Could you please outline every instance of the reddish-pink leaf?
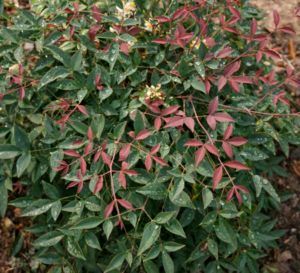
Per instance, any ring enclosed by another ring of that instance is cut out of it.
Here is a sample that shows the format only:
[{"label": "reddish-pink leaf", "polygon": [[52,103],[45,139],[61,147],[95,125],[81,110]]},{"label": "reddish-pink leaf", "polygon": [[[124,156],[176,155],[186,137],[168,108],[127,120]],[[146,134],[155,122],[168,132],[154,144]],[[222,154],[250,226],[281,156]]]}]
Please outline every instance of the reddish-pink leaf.
[{"label": "reddish-pink leaf", "polygon": [[198,147],[203,145],[203,143],[199,140],[195,139],[191,139],[187,141],[184,145],[186,147]]},{"label": "reddish-pink leaf", "polygon": [[167,124],[163,127],[165,128],[174,127],[183,126],[184,120],[185,118],[177,116],[173,117],[167,119]]},{"label": "reddish-pink leaf", "polygon": [[119,153],[119,161],[123,161],[126,160],[130,153],[131,148],[131,144],[129,143],[128,143],[124,145],[121,149]]},{"label": "reddish-pink leaf", "polygon": [[217,53],[216,58],[225,58],[229,56],[232,52],[232,49],[230,47],[226,47],[224,48],[218,52],[218,55]]},{"label": "reddish-pink leaf", "polygon": [[161,122],[162,124],[161,119],[160,117],[156,117],[154,121],[154,126],[157,131],[159,131],[161,127]]},{"label": "reddish-pink leaf", "polygon": [[143,140],[150,136],[151,134],[151,132],[146,129],[144,129],[140,131],[135,138],[135,140]]},{"label": "reddish-pink leaf", "polygon": [[207,123],[212,130],[215,130],[216,128],[216,120],[214,116],[215,115],[208,115],[206,118]]},{"label": "reddish-pink leaf", "polygon": [[165,16],[159,16],[155,17],[155,20],[159,21],[158,22],[158,23],[162,23],[171,22],[171,19]]},{"label": "reddish-pink leaf", "polygon": [[159,157],[155,156],[153,156],[153,158],[159,165],[164,166],[168,166],[168,163],[166,161]]},{"label": "reddish-pink leaf", "polygon": [[150,154],[149,153],[146,157],[145,162],[145,164],[144,162],[147,171],[149,171],[151,169],[152,165],[152,159]]},{"label": "reddish-pink leaf", "polygon": [[237,61],[233,63],[228,65],[225,69],[224,71],[225,77],[229,77],[231,76],[240,69],[241,63],[241,61]]},{"label": "reddish-pink leaf", "polygon": [[137,171],[134,170],[124,169],[123,172],[128,175],[135,175],[133,176],[138,175]]},{"label": "reddish-pink leaf", "polygon": [[84,153],[85,156],[89,154],[91,151],[93,147],[93,143],[91,142],[90,142],[85,146]]},{"label": "reddish-pink leaf", "polygon": [[211,114],[209,115],[213,114],[217,111],[219,103],[218,97],[215,97],[214,99],[210,101],[208,108],[208,114]]},{"label": "reddish-pink leaf", "polygon": [[79,161],[80,159],[80,164],[81,174],[84,175],[86,174],[87,165],[85,159],[83,157],[80,157]]},{"label": "reddish-pink leaf", "polygon": [[81,183],[78,181],[74,181],[70,183],[69,183],[67,187],[66,188],[68,189],[74,187],[79,185],[77,184]]},{"label": "reddish-pink leaf", "polygon": [[112,213],[114,208],[115,202],[114,200],[110,202],[106,207],[104,211],[104,217],[105,219],[109,217]]},{"label": "reddish-pink leaf", "polygon": [[227,156],[232,159],[233,157],[233,151],[231,145],[225,141],[223,141],[222,144],[223,149]]},{"label": "reddish-pink leaf", "polygon": [[235,195],[238,200],[239,205],[241,205],[243,201],[242,202],[242,198],[240,194],[236,188],[235,186]]},{"label": "reddish-pink leaf", "polygon": [[234,122],[234,120],[229,114],[224,112],[225,113],[216,113],[214,114],[214,118],[219,122]]},{"label": "reddish-pink leaf", "polygon": [[231,79],[238,83],[251,84],[253,83],[252,79],[250,77],[246,76],[232,76]]},{"label": "reddish-pink leaf", "polygon": [[93,17],[98,23],[101,22],[102,18],[101,13],[99,8],[94,4],[92,7],[92,15]]},{"label": "reddish-pink leaf", "polygon": [[229,202],[233,197],[233,195],[235,191],[235,187],[233,186],[229,191],[227,194],[227,196],[226,201]]},{"label": "reddish-pink leaf", "polygon": [[22,101],[25,97],[25,89],[22,85],[19,90],[19,99]]},{"label": "reddish-pink leaf", "polygon": [[295,35],[296,33],[294,29],[292,28],[294,27],[288,26],[284,26],[279,28],[280,31],[288,34]]},{"label": "reddish-pink leaf", "polygon": [[195,123],[193,118],[191,117],[187,117],[184,119],[184,123],[189,129],[193,134],[194,131]]},{"label": "reddish-pink leaf", "polygon": [[150,152],[152,156],[153,155],[155,154],[159,151],[160,147],[160,144],[155,145],[153,148],[152,148]]},{"label": "reddish-pink leaf", "polygon": [[173,106],[171,106],[163,110],[162,109],[161,115],[164,116],[170,115],[176,113],[180,107],[181,106],[175,105]]},{"label": "reddish-pink leaf", "polygon": [[195,165],[196,167],[201,163],[204,158],[206,153],[206,148],[205,150],[204,146],[200,148],[195,152]]},{"label": "reddish-pink leaf", "polygon": [[66,155],[73,157],[79,158],[80,156],[81,155],[74,150],[65,150],[64,153]]},{"label": "reddish-pink leaf", "polygon": [[118,179],[121,186],[125,189],[126,189],[126,184],[127,186],[126,179],[125,175],[123,171],[120,171],[119,174]]},{"label": "reddish-pink leaf", "polygon": [[99,159],[101,155],[102,151],[100,150],[98,150],[94,156],[93,160],[95,164],[97,162],[98,162]]},{"label": "reddish-pink leaf", "polygon": [[103,176],[101,175],[99,176],[97,181],[93,192],[94,194],[98,193],[102,190],[103,186]]},{"label": "reddish-pink leaf", "polygon": [[93,25],[89,28],[88,33],[88,35],[91,41],[94,41],[98,32],[99,31],[101,27],[98,25]]},{"label": "reddish-pink leaf", "polygon": [[87,136],[90,141],[94,140],[93,139],[93,132],[91,127],[89,127],[87,132]]},{"label": "reddish-pink leaf", "polygon": [[132,210],[133,208],[132,204],[128,201],[123,199],[117,199],[117,202],[123,207],[128,210]]},{"label": "reddish-pink leaf", "polygon": [[233,132],[233,125],[231,124],[230,123],[227,127],[227,128],[224,134],[224,140],[226,140],[230,138]]},{"label": "reddish-pink leaf", "polygon": [[233,137],[229,139],[228,138],[227,142],[234,146],[240,146],[245,144],[246,142],[247,144],[247,139],[243,137]]},{"label": "reddish-pink leaf", "polygon": [[109,166],[111,164],[111,160],[110,156],[106,153],[102,151],[101,156],[104,163]]},{"label": "reddish-pink leaf", "polygon": [[224,167],[220,166],[219,167],[215,169],[213,176],[213,189],[214,191],[217,187],[223,176],[223,168]]},{"label": "reddish-pink leaf", "polygon": [[168,40],[159,38],[158,39],[154,39],[152,42],[159,44],[163,44],[163,45],[168,43]]},{"label": "reddish-pink leaf", "polygon": [[257,21],[254,19],[252,19],[251,26],[251,35],[255,35],[255,34],[257,31]]},{"label": "reddish-pink leaf", "polygon": [[280,16],[277,10],[273,10],[273,19],[275,27],[277,28],[280,22]]},{"label": "reddish-pink leaf", "polygon": [[232,79],[229,79],[229,84],[233,90],[233,91],[237,93],[241,90],[240,89],[239,83]]},{"label": "reddish-pink leaf", "polygon": [[242,185],[236,185],[235,187],[239,190],[245,193],[249,193],[249,190],[245,187]]},{"label": "reddish-pink leaf", "polygon": [[227,82],[227,78],[223,76],[221,76],[218,81],[218,91],[221,91],[223,89]]},{"label": "reddish-pink leaf", "polygon": [[82,113],[83,113],[83,114],[88,116],[89,115],[87,110],[85,106],[81,105],[77,105],[77,109]]},{"label": "reddish-pink leaf", "polygon": [[224,165],[230,168],[232,168],[238,170],[250,170],[250,168],[243,164],[237,161],[229,161],[225,163],[224,164]]},{"label": "reddish-pink leaf", "polygon": [[207,143],[203,146],[205,146],[206,150],[210,153],[219,157],[219,153],[218,150],[215,145],[208,143]]}]

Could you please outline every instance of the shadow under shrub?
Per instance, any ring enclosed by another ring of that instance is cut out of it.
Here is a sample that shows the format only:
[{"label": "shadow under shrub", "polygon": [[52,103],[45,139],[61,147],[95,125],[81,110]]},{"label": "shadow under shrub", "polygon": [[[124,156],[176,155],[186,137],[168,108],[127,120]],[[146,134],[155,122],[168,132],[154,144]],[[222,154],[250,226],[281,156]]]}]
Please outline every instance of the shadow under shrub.
[{"label": "shadow under shrub", "polygon": [[[1,215],[5,213],[7,192],[16,187],[27,187],[27,196],[10,201],[12,205],[23,209],[23,217],[32,217],[34,225],[27,229],[37,237],[34,242],[36,263],[49,265],[49,272],[256,272],[260,272],[258,261],[283,233],[273,229],[276,222],[268,216],[268,210],[278,208],[281,198],[266,177],[273,174],[286,175],[277,156],[278,148],[288,157],[290,144],[299,145],[299,115],[289,111],[289,95],[284,92],[285,85],[299,86],[299,80],[293,68],[287,64],[283,72],[276,76],[269,60],[281,58],[280,53],[270,44],[268,35],[257,29],[258,10],[236,1],[201,1],[110,1],[93,4],[88,1],[61,4],[44,2],[34,4],[31,11],[21,10],[11,16],[2,16],[3,27],[0,34],[1,70],[0,74],[1,110],[0,148],[1,170]],[[279,15],[274,11],[274,30],[293,34],[293,29],[281,25]]]}]

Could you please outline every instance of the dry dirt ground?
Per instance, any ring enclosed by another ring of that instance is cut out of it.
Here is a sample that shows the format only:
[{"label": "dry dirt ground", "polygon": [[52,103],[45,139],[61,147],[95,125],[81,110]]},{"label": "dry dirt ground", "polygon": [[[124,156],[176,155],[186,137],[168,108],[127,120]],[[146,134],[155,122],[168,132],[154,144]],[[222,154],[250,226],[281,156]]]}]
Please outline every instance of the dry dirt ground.
[{"label": "dry dirt ground", "polygon": [[[286,235],[278,242],[279,247],[268,254],[268,256],[265,260],[262,270],[263,273],[300,273],[300,148],[292,147],[291,157],[284,163],[286,168],[290,173],[289,178],[277,178],[273,180],[279,191],[287,191],[291,193],[291,198],[282,204],[280,211],[274,213],[274,217],[278,217],[278,223],[277,228],[286,230]],[[24,226],[29,225],[22,218],[18,217],[20,212],[17,210],[10,209],[6,217],[0,221],[0,273],[15,273],[32,272],[30,268],[30,235],[24,231]],[[261,23],[263,27],[270,31],[273,29],[273,19],[272,10],[276,9],[279,13],[281,17],[281,24],[286,25],[292,25],[298,34],[293,37],[286,35],[274,36],[273,42],[276,46],[281,47],[281,52],[284,52],[285,59],[298,70],[300,67],[300,17],[295,17],[295,10],[300,7],[300,1],[296,0],[251,0],[252,4],[257,6],[265,12],[264,20]],[[289,90],[294,97],[295,106],[299,112],[300,104],[300,90]],[[16,258],[10,258],[12,249],[16,251],[21,248]],[[27,5],[27,0],[19,1],[21,8]],[[21,236],[20,242],[24,241],[22,246],[15,244]],[[281,69],[282,64],[278,63],[274,69]],[[19,0],[4,0],[17,3]]]}]

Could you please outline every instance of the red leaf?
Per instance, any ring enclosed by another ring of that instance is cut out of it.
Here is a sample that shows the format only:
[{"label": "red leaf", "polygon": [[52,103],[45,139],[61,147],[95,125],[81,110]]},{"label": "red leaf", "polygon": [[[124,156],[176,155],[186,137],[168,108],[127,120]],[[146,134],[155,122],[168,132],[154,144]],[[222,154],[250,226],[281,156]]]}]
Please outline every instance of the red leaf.
[{"label": "red leaf", "polygon": [[235,191],[235,187],[232,187],[227,194],[227,196],[226,201],[229,202],[232,198]]},{"label": "red leaf", "polygon": [[102,18],[100,10],[96,5],[93,5],[92,8],[92,15],[93,17],[98,23],[101,22]]},{"label": "red leaf", "polygon": [[163,110],[162,109],[161,115],[164,116],[170,115],[176,113],[180,107],[181,106],[175,105],[173,106],[171,106]]},{"label": "red leaf", "polygon": [[238,170],[250,170],[250,168],[243,164],[237,161],[229,161],[225,163],[224,164],[224,165],[230,168],[232,168]]},{"label": "red leaf", "polygon": [[151,170],[152,164],[152,159],[150,154],[149,153],[146,157],[145,162],[145,166],[147,171],[149,172],[150,168]]},{"label": "red leaf", "polygon": [[234,122],[234,119],[228,114],[224,112],[225,113],[216,113],[214,114],[214,118],[219,122]]},{"label": "red leaf", "polygon": [[109,166],[111,164],[111,160],[110,156],[106,153],[102,151],[101,156],[104,163]]},{"label": "red leaf", "polygon": [[206,153],[206,148],[205,150],[204,146],[200,148],[195,152],[195,165],[196,167],[201,163],[204,158]]},{"label": "red leaf", "polygon": [[89,127],[87,132],[87,136],[90,141],[94,140],[93,139],[93,132],[91,127]]},{"label": "red leaf", "polygon": [[155,17],[155,20],[159,21],[158,22],[158,23],[162,23],[171,22],[171,19],[165,16],[159,16]]},{"label": "red leaf", "polygon": [[112,213],[114,208],[114,200],[110,202],[106,207],[104,211],[104,217],[105,219],[109,217]]},{"label": "red leaf", "polygon": [[224,140],[226,140],[230,138],[233,132],[233,125],[231,124],[229,125],[228,125],[226,130],[224,134]]},{"label": "red leaf", "polygon": [[152,156],[153,155],[155,154],[159,151],[160,147],[160,144],[155,145],[153,148],[152,148],[150,152]]},{"label": "red leaf", "polygon": [[234,190],[237,200],[238,198],[238,202],[240,206],[242,203],[242,198],[240,194],[237,190],[235,186],[235,192]]},{"label": "red leaf", "polygon": [[81,182],[77,181],[72,181],[74,182],[69,183],[67,187],[66,188],[68,189],[76,186]]},{"label": "red leaf", "polygon": [[210,115],[215,113],[217,111],[219,103],[218,97],[216,97],[211,101],[210,102],[208,108],[208,114],[210,114]]},{"label": "red leaf", "polygon": [[117,202],[123,207],[128,210],[132,210],[133,208],[132,204],[128,201],[123,199],[117,199]]},{"label": "red leaf", "polygon": [[144,129],[140,131],[135,138],[135,140],[143,140],[150,136],[151,134],[151,132],[146,129]]},{"label": "red leaf", "polygon": [[213,190],[215,190],[221,180],[223,176],[223,168],[224,167],[220,166],[219,167],[215,169],[213,176]]},{"label": "red leaf", "polygon": [[125,175],[123,171],[120,171],[119,174],[118,179],[121,186],[125,189],[126,189],[126,184],[127,186],[126,179]]},{"label": "red leaf", "polygon": [[193,134],[194,131],[195,123],[193,118],[191,117],[186,117],[184,120],[185,125],[186,125]]},{"label": "red leaf", "polygon": [[241,61],[236,61],[238,62],[235,62],[227,66],[224,71],[225,77],[229,77],[239,70],[241,65]]},{"label": "red leaf", "polygon": [[19,90],[19,99],[22,101],[24,99],[25,95],[25,89],[22,85]]},{"label": "red leaf", "polygon": [[203,143],[199,140],[195,139],[191,139],[187,141],[184,145],[186,147],[198,147],[203,145]]},{"label": "red leaf", "polygon": [[95,164],[97,161],[98,161],[101,155],[102,151],[100,150],[98,150],[94,156],[93,160]]},{"label": "red leaf", "polygon": [[280,16],[277,10],[273,10],[273,19],[275,27],[277,28],[280,22]]},{"label": "red leaf", "polygon": [[212,115],[208,115],[206,118],[206,120],[209,126],[212,130],[215,130],[216,128],[216,120],[214,116]]},{"label": "red leaf", "polygon": [[223,140],[222,145],[223,149],[228,157],[231,158],[233,158],[233,152],[232,148],[230,144],[224,141]]},{"label": "red leaf", "polygon": [[154,121],[154,126],[157,131],[159,131],[161,127],[161,122],[162,124],[161,119],[160,117],[156,117]]},{"label": "red leaf", "polygon": [[238,93],[240,91],[240,87],[238,83],[239,82],[234,81],[236,80],[230,79],[229,80],[229,84],[233,90],[234,92]]},{"label": "red leaf", "polygon": [[245,144],[246,142],[247,144],[247,139],[243,137],[235,137],[228,139],[227,142],[234,146],[240,146]]},{"label": "red leaf", "polygon": [[158,39],[154,39],[152,42],[159,44],[163,44],[164,45],[168,43],[168,40],[159,38]]},{"label": "red leaf", "polygon": [[81,105],[77,105],[77,109],[82,113],[83,113],[83,114],[88,116],[89,115],[85,106]]},{"label": "red leaf", "polygon": [[167,123],[164,127],[165,128],[174,127],[183,126],[184,120],[186,118],[184,118],[178,116],[174,117],[168,118]]},{"label": "red leaf", "polygon": [[216,58],[225,58],[229,56],[232,52],[232,49],[230,47],[226,47],[224,48],[218,52],[218,55],[217,53]]},{"label": "red leaf", "polygon": [[161,158],[156,156],[153,156],[153,158],[159,165],[164,166],[168,166],[168,163]]},{"label": "red leaf", "polygon": [[89,154],[91,151],[93,147],[93,143],[91,142],[90,142],[85,146],[84,153],[85,156]]},{"label": "red leaf", "polygon": [[124,169],[123,172],[128,175],[138,175],[137,171],[134,170]]},{"label": "red leaf", "polygon": [[249,190],[245,187],[241,185],[236,185],[235,187],[239,190],[245,193],[249,193]]},{"label": "red leaf", "polygon": [[254,19],[252,19],[251,26],[251,35],[254,35],[257,31],[257,21]]},{"label": "red leaf", "polygon": [[88,31],[88,35],[91,41],[94,41],[97,34],[101,27],[98,25],[92,25],[89,29]]},{"label": "red leaf", "polygon": [[123,161],[126,160],[130,153],[131,148],[131,144],[129,143],[127,144],[125,144],[121,149],[119,153],[119,161]]},{"label": "red leaf", "polygon": [[208,152],[215,155],[219,157],[219,153],[217,148],[213,144],[207,143],[204,145]]},{"label": "red leaf", "polygon": [[252,84],[253,82],[250,77],[246,76],[232,76],[231,79],[233,79],[235,82],[247,84]]},{"label": "red leaf", "polygon": [[66,155],[73,157],[79,158],[80,156],[81,155],[74,150],[65,150],[64,153]]},{"label": "red leaf", "polygon": [[218,85],[218,91],[221,91],[224,87],[226,85],[227,81],[226,77],[222,76],[219,78]]},{"label": "red leaf", "polygon": [[295,35],[296,33],[294,29],[292,27],[288,26],[284,26],[279,28],[280,31],[288,34]]},{"label": "red leaf", "polygon": [[85,159],[82,157],[80,157],[80,167],[82,175],[85,175],[86,173],[87,165]]},{"label": "red leaf", "polygon": [[94,189],[93,193],[95,194],[101,191],[103,187],[103,176],[101,175],[99,176]]}]

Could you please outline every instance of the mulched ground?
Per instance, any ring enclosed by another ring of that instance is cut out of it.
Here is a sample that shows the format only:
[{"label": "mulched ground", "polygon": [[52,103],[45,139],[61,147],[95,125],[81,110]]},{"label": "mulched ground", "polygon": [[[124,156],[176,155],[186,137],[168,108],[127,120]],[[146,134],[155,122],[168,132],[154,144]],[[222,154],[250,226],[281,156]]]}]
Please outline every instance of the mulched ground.
[{"label": "mulched ground", "polygon": [[[267,273],[300,273],[300,148],[293,147],[290,158],[285,161],[284,166],[290,173],[289,178],[279,178],[273,179],[273,183],[280,192],[285,191],[291,192],[291,198],[282,204],[280,211],[274,213],[274,217],[278,219],[278,223],[277,228],[286,230],[285,236],[278,241],[279,247],[271,252],[265,260],[262,272]],[[20,211],[17,209],[10,208],[5,218],[0,220],[0,273],[21,273],[34,272],[33,268],[35,267],[30,258],[33,254],[33,250],[30,245],[30,234],[25,232],[24,227],[30,225],[29,221],[19,217]],[[281,16],[281,23],[285,25],[292,25],[298,34],[300,34],[300,19],[295,16],[295,9],[300,6],[300,1],[296,0],[251,0],[252,3],[265,11],[265,16],[261,26],[272,32],[273,26],[272,10],[277,9]],[[292,65],[299,71],[300,67],[300,35],[292,37],[287,35],[276,35],[274,39],[273,43],[281,48],[281,52],[284,52],[286,62]],[[294,96],[294,104],[298,111],[300,107],[300,90],[292,89],[288,89],[289,93]],[[28,0],[20,0],[19,4],[21,8],[28,7]],[[3,0],[7,3],[16,4],[19,0]],[[274,69],[278,70],[282,69],[282,63],[278,63]],[[17,241],[24,243],[18,246]],[[14,257],[10,254],[17,253]]]}]

